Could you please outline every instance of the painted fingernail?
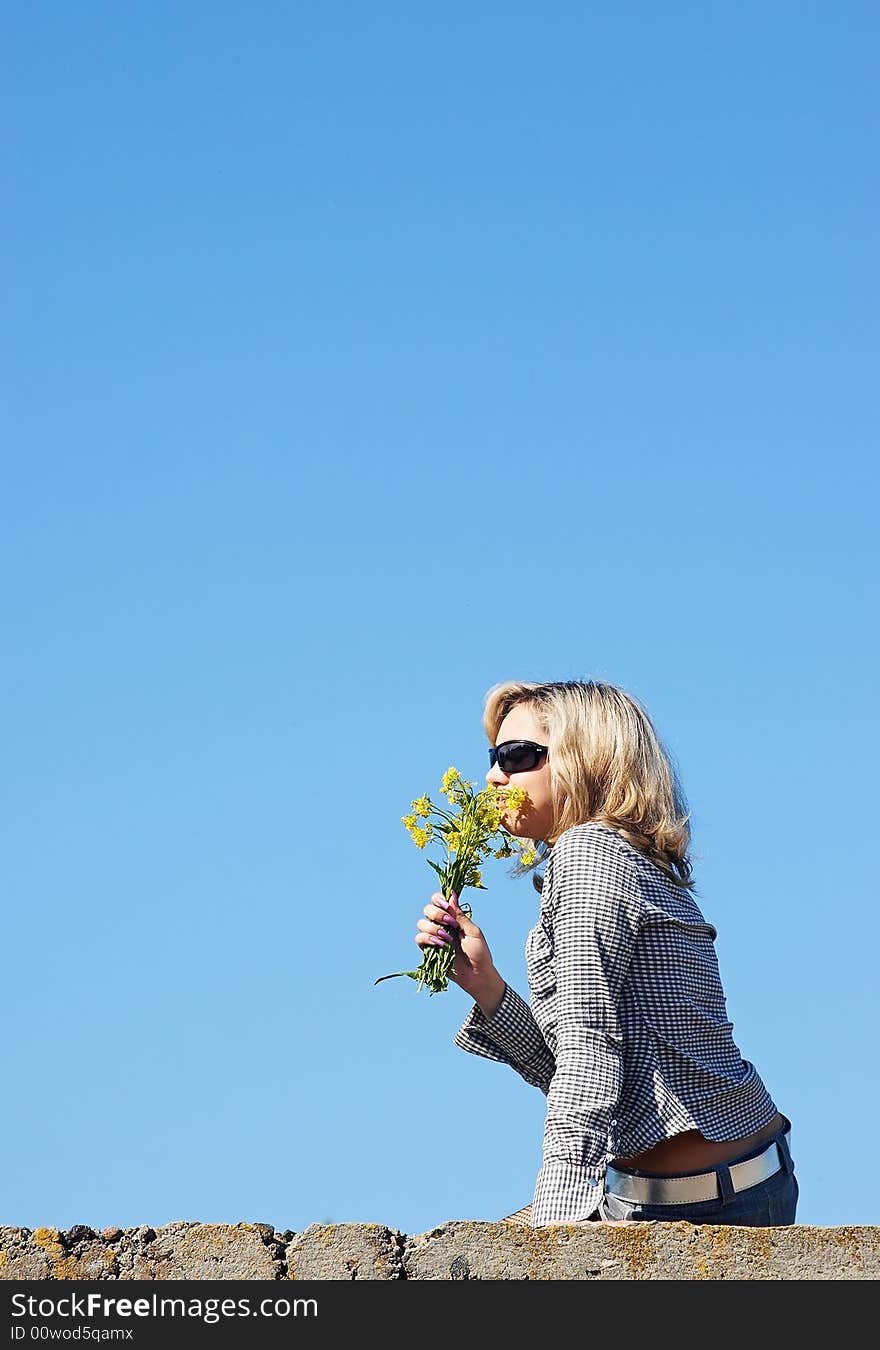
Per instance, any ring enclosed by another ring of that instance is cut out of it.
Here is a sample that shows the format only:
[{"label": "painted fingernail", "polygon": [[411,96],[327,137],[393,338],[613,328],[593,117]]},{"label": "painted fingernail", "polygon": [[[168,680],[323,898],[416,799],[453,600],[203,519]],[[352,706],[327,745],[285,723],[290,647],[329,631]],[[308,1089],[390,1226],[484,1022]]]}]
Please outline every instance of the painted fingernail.
[{"label": "painted fingernail", "polygon": [[448,937],[443,937],[436,935],[431,935],[429,938],[429,942],[434,945],[447,946],[449,941]]}]

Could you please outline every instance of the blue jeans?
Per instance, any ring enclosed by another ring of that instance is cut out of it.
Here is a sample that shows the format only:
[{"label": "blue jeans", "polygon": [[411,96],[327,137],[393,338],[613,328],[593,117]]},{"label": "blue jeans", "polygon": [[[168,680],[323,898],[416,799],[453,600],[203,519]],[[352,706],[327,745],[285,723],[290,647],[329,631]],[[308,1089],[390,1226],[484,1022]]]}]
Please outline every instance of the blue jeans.
[{"label": "blue jeans", "polygon": [[714,1169],[718,1183],[718,1197],[712,1200],[684,1204],[648,1205],[619,1198],[608,1192],[603,1195],[597,1216],[598,1220],[679,1221],[717,1225],[758,1226],[782,1226],[794,1224],[799,1191],[789,1147],[785,1135],[791,1124],[786,1119],[783,1127],[773,1138],[779,1149],[781,1168],[765,1181],[738,1192],[732,1190],[728,1167],[755,1156],[767,1147],[767,1142]]}]

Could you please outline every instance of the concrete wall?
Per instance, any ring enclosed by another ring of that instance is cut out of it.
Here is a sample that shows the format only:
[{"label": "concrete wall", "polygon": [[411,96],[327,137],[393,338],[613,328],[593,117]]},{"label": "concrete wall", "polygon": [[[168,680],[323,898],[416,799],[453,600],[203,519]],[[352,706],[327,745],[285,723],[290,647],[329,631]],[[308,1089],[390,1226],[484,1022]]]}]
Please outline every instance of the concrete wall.
[{"label": "concrete wall", "polygon": [[7,1280],[543,1280],[862,1280],[880,1278],[880,1226],[749,1228],[663,1223],[529,1229],[501,1223],[451,1222],[414,1237],[378,1224],[313,1225],[300,1232],[277,1232],[270,1224],[210,1224],[175,1222],[160,1228],[108,1228],[99,1233],[81,1224],[70,1229],[0,1227],[0,1279]]}]

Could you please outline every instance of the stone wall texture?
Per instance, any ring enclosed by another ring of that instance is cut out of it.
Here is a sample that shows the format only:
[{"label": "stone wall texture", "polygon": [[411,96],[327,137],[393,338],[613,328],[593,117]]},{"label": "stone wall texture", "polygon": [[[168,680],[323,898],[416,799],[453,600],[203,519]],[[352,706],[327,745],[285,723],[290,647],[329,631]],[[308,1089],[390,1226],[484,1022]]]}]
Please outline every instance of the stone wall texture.
[{"label": "stone wall texture", "polygon": [[0,1227],[0,1279],[25,1281],[326,1280],[868,1280],[880,1278],[880,1226],[754,1228],[663,1223],[547,1227],[533,1230],[503,1223],[449,1222],[415,1237],[378,1224],[314,1224],[300,1232],[275,1230],[271,1224],[241,1222],[234,1225],[174,1222],[162,1227],[108,1228],[98,1232],[82,1224],[68,1229]]}]

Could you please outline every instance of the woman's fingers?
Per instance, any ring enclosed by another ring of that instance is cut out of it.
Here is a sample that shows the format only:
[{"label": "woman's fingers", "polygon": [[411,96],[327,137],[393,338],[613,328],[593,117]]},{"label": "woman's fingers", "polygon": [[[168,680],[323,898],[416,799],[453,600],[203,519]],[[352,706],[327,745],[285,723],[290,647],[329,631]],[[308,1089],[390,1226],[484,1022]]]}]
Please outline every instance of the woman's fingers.
[{"label": "woman's fingers", "polygon": [[[419,930],[415,940],[420,946],[431,945],[449,946],[453,939],[449,928],[442,925],[439,921],[434,921],[427,918],[418,921],[417,926]],[[424,912],[428,915],[433,912],[432,907],[426,907]]]},{"label": "woman's fingers", "polygon": [[458,920],[450,910],[444,907],[442,895],[432,896],[432,903],[425,906],[423,912],[427,920],[431,921],[435,926],[442,925],[453,931],[459,930],[460,926]]},{"label": "woman's fingers", "polygon": [[460,907],[454,892],[447,898],[440,892],[435,892],[423,910],[424,918],[418,921],[418,933],[414,941],[421,947],[447,947],[454,942],[460,958],[464,959],[464,949],[460,946],[463,939],[479,939],[484,941],[481,931]]},{"label": "woman's fingers", "polygon": [[464,932],[469,931],[469,927],[475,929],[475,925],[471,924],[467,912],[461,908],[458,902],[458,898],[455,892],[451,892],[448,898],[438,892],[431,896],[432,903],[443,912],[448,918],[457,922],[459,928]]}]

